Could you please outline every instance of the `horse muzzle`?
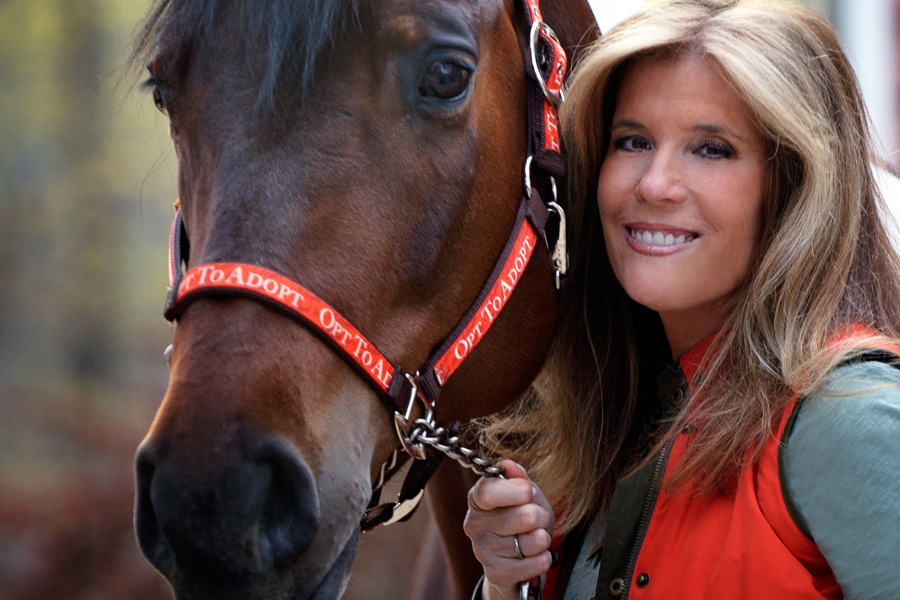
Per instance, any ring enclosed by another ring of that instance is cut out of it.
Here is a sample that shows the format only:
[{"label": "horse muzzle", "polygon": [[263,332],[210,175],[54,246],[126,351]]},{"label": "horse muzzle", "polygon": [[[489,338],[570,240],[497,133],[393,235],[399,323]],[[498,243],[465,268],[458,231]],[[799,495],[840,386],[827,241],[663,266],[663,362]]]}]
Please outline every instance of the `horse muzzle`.
[{"label": "horse muzzle", "polygon": [[324,567],[325,573],[316,578],[304,568],[305,577],[298,579],[290,576],[310,551],[321,523],[320,504],[315,481],[309,467],[295,447],[281,436],[245,436],[243,443],[220,447],[215,462],[220,468],[211,468],[208,456],[202,477],[190,458],[168,451],[166,445],[149,438],[140,448],[136,458],[137,487],[135,523],[137,538],[142,551],[151,562],[170,582],[179,600],[282,598],[335,598],[343,588],[355,551],[358,531],[353,531],[333,563]]}]

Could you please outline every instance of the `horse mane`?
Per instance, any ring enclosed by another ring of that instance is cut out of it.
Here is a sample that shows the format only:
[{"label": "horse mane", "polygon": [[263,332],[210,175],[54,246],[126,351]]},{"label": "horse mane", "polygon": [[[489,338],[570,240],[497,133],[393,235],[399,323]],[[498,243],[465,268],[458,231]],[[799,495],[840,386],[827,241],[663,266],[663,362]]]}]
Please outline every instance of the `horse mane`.
[{"label": "horse mane", "polygon": [[272,106],[279,82],[286,78],[299,82],[301,94],[305,94],[312,86],[316,59],[332,42],[336,33],[351,23],[358,22],[358,0],[155,0],[147,18],[138,26],[131,63],[142,67],[153,53],[161,35],[173,28],[176,35],[183,40],[202,41],[216,35],[217,19],[227,8],[233,18],[239,18],[243,28],[242,42],[249,56],[258,51],[256,47],[260,40],[265,40],[267,56],[266,66],[257,100],[257,109]]}]

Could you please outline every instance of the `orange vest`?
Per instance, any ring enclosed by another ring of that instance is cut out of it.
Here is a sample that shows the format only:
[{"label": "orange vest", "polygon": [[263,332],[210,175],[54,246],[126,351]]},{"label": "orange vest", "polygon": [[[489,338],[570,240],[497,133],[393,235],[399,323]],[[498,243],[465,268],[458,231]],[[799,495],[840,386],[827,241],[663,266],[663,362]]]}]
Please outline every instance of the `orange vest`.
[{"label": "orange vest", "polygon": [[[673,496],[665,492],[665,478],[683,455],[692,433],[681,432],[674,440],[655,504],[647,501],[651,509],[649,520],[632,572],[612,574],[607,581],[598,582],[596,600],[628,597],[632,600],[663,599],[743,600],[772,599],[840,599],[843,594],[828,564],[815,543],[798,528],[786,505],[779,475],[779,452],[782,436],[796,402],[795,396],[780,418],[759,459],[742,470],[735,490],[727,494],[710,493],[699,497],[679,490]],[[863,345],[900,354],[900,347],[865,342],[874,333],[861,327],[853,327],[839,338],[836,344],[856,344],[862,341]],[[680,361],[687,380],[691,382],[712,339],[707,339],[685,355]],[[601,576],[604,570],[601,556]]]},{"label": "orange vest", "polygon": [[[800,531],[786,507],[779,477],[778,458],[779,442],[795,401],[791,401],[757,462],[744,468],[734,492],[726,495],[711,493],[698,498],[684,492],[671,496],[661,489],[635,565],[628,597],[637,600],[661,598],[750,600],[762,598],[807,599],[840,599],[842,593],[825,559],[813,541]],[[682,433],[677,436],[670,455],[667,473],[683,454],[690,435]]]}]

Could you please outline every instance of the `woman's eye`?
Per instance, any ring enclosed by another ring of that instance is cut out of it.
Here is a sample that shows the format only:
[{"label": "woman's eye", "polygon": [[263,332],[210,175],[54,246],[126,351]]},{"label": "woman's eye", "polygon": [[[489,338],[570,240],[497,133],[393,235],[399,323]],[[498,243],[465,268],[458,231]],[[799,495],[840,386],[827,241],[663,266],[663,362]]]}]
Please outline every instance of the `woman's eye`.
[{"label": "woman's eye", "polygon": [[627,135],[615,139],[613,142],[614,147],[618,149],[630,152],[639,152],[651,149],[650,143],[643,137],[638,135]]},{"label": "woman's eye", "polygon": [[727,145],[719,142],[705,142],[697,148],[696,153],[702,157],[709,158],[732,158],[735,154],[733,149]]},{"label": "woman's eye", "polygon": [[442,100],[451,100],[461,97],[468,89],[473,69],[456,62],[448,61],[438,61],[431,64],[421,79],[418,90],[421,97],[430,97]]}]

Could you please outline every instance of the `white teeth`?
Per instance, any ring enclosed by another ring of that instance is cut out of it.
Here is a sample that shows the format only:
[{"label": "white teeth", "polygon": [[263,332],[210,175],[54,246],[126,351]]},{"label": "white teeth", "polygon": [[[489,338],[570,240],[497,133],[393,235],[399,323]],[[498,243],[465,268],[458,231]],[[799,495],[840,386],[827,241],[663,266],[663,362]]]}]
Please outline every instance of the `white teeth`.
[{"label": "white teeth", "polygon": [[670,233],[665,233],[658,231],[639,231],[631,228],[630,233],[632,238],[639,242],[650,245],[665,246],[669,246],[683,244],[688,241],[693,240],[695,236],[691,234],[680,234],[676,236]]}]

